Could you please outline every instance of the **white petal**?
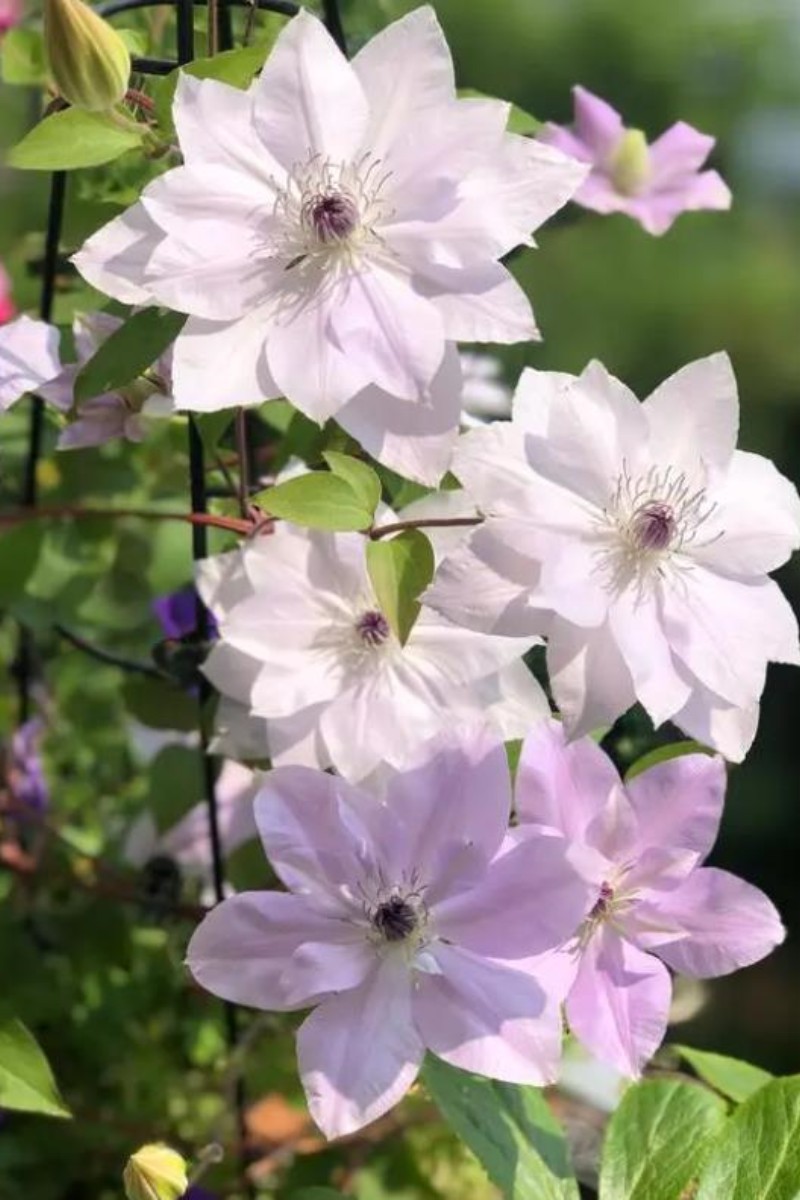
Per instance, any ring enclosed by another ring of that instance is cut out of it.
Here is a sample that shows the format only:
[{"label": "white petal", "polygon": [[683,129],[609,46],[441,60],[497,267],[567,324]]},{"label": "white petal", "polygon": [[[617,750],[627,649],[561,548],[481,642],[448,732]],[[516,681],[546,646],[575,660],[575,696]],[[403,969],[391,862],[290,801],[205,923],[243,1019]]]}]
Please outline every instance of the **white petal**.
[{"label": "white petal", "polygon": [[636,698],[632,678],[607,624],[597,629],[583,630],[562,620],[553,621],[548,640],[547,662],[551,686],[556,703],[572,738],[577,737],[611,724],[633,704]]},{"label": "white petal", "polygon": [[175,343],[173,370],[173,391],[176,408],[191,411],[208,412],[243,405],[255,405],[282,395],[268,368],[265,347],[265,318],[263,312],[256,309],[238,320],[224,323],[190,317]]},{"label": "white petal", "polygon": [[643,406],[650,429],[651,451],[655,460],[678,467],[693,467],[699,458],[717,468],[723,468],[728,464],[735,448],[739,421],[739,409],[737,385],[730,360],[726,353],[717,353],[683,367],[663,383],[648,397]]},{"label": "white petal", "polygon": [[22,316],[0,328],[0,412],[5,411],[27,391],[34,391],[57,376],[61,370],[59,355],[59,333],[56,327]]},{"label": "white petal", "polygon": [[724,574],[760,575],[781,566],[800,543],[800,499],[794,485],[767,459],[755,454],[735,450],[724,480],[713,490],[713,502],[717,507],[703,527],[691,551],[693,558]]},{"label": "white petal", "polygon": [[500,263],[487,262],[466,271],[440,267],[431,267],[426,270],[423,287],[443,321],[445,337],[454,341],[511,344],[540,338],[527,295],[509,272]]},{"label": "white petal", "polygon": [[184,160],[187,164],[200,166],[215,165],[227,167],[249,177],[267,183],[279,168],[270,158],[264,145],[257,136],[253,124],[253,89],[244,91],[212,79],[202,80],[181,71],[173,104],[173,116]]},{"label": "white petal", "polygon": [[152,303],[154,296],[146,281],[147,268],[154,251],[165,236],[141,203],[137,203],[120,216],[104,226],[87,240],[72,261],[80,273],[92,286],[125,304],[144,305]]}]

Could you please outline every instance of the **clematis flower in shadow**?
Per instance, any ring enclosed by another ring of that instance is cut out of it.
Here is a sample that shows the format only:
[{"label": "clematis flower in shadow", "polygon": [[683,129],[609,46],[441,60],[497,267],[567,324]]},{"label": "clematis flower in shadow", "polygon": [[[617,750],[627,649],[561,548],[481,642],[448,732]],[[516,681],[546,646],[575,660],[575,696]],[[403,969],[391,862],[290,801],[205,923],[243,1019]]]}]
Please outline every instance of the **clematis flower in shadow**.
[{"label": "clematis flower in shadow", "polygon": [[[304,10],[285,26],[258,80],[246,91],[183,74],[176,93],[174,116],[184,164],[149,184],[140,202],[89,239],[74,260],[79,271],[95,286],[124,303],[162,303],[190,317],[175,347],[175,395],[178,408],[207,411],[284,396],[319,424],[333,416],[386,465],[433,484],[446,469],[460,414],[456,341],[519,342],[538,336],[528,298],[499,260],[564,205],[587,173],[587,167],[538,142],[505,132],[510,106],[490,99],[457,99],[451,55],[432,8],[425,6],[392,23],[348,62],[318,19]],[[418,443],[416,461],[403,462],[409,438]]]},{"label": "clematis flower in shadow", "polygon": [[762,959],[784,939],[785,932],[775,907],[761,891],[724,870],[702,866],[716,839],[723,807],[727,771],[722,759],[701,754],[686,755],[648,768],[624,786],[611,762],[590,737],[568,744],[558,722],[539,724],[524,744],[517,775],[515,805],[521,823],[559,831],[570,843],[570,859],[595,890],[595,903],[572,949],[578,970],[565,1004],[570,1029],[596,1057],[629,1076],[637,1076],[663,1040],[667,1025],[672,986],[667,966],[686,976],[703,979],[724,975]]},{"label": "clematis flower in shadow", "polygon": [[0,413],[5,412],[25,394],[31,392],[42,392],[43,386],[56,377],[61,370],[59,354],[59,334],[57,328],[24,315],[0,327]]},{"label": "clematis flower in shadow", "polygon": [[453,467],[472,502],[488,518],[465,545],[446,558],[424,598],[428,605],[464,626],[514,636],[535,632],[548,635],[547,661],[554,697],[572,737],[611,723],[639,699],[656,725],[668,720],[732,760],[741,761],[754,738],[768,661],[800,663],[796,617],[776,584],[768,577],[800,543],[800,502],[795,488],[767,459],[735,449],[739,411],[736,383],[728,356],[718,353],[682,368],[642,403],[596,361],[579,377],[526,370],[516,393],[513,420],[463,434]]},{"label": "clematis flower in shadow", "polygon": [[508,836],[510,782],[503,743],[477,733],[459,744],[433,743],[424,763],[404,773],[387,772],[381,793],[359,791],[340,778],[303,768],[278,768],[267,775],[254,805],[265,853],[289,892],[247,892],[226,900],[206,917],[190,941],[186,962],[198,983],[215,994],[242,1004],[281,1011],[315,1007],[298,1032],[298,1061],[312,1116],[328,1138],[344,1135],[379,1117],[400,1100],[417,1076],[426,1048],[454,1065],[509,1082],[541,1084],[554,1080],[560,1059],[561,1029],[559,1006],[567,978],[564,956],[552,953],[579,926],[591,903],[585,886],[567,860],[567,842],[550,832]]},{"label": "clematis flower in shadow", "polygon": [[703,134],[685,122],[678,122],[649,146],[641,130],[625,128],[621,117],[608,103],[580,86],[573,89],[575,121],[570,129],[553,124],[546,125],[538,135],[540,139],[577,159],[591,164],[591,171],[573,198],[576,204],[601,213],[621,212],[638,221],[652,235],[664,234],[682,212],[706,209],[725,210],[731,207],[731,192],[716,170],[701,170],[715,144],[714,138]]},{"label": "clematis flower in shadow", "polygon": [[[168,417],[175,409],[170,395],[172,351],[168,350],[152,367],[148,375],[117,391],[100,394],[80,404],[73,418],[60,435],[56,448],[63,450],[97,446],[119,438],[137,442],[146,437],[147,417]],[[73,407],[75,379],[82,366],[96,353],[102,343],[124,323],[120,319],[102,311],[76,317],[73,327],[78,362],[64,367],[56,379],[39,390],[44,399],[66,413]]]}]

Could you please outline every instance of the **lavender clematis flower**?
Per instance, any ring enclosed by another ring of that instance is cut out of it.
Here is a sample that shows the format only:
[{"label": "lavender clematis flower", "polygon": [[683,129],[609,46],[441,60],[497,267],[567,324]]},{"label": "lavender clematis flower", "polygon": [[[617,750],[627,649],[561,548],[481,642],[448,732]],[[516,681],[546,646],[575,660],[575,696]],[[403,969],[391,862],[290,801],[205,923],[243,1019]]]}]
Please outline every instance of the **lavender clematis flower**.
[{"label": "lavender clematis flower", "polygon": [[731,206],[731,192],[715,170],[701,170],[716,141],[683,122],[678,122],[649,146],[642,131],[624,128],[621,117],[608,103],[580,86],[573,89],[576,122],[570,130],[550,123],[539,134],[540,139],[579,160],[592,164],[592,169],[573,199],[582,206],[603,213],[622,212],[638,221],[652,235],[664,234],[682,212],[702,209],[725,210]]},{"label": "lavender clematis flower", "polygon": [[741,761],[754,737],[768,661],[800,664],[797,623],[790,606],[769,576],[800,543],[800,503],[795,487],[764,457],[736,450],[739,398],[728,356],[716,354],[681,368],[642,402],[595,361],[579,376],[525,370],[516,393],[513,421],[476,429],[462,436],[453,468],[471,500],[487,519],[466,544],[445,559],[424,599],[432,607],[467,627],[515,636],[534,631],[548,636],[548,667],[555,701],[573,737],[612,722],[639,699],[656,725],[669,720],[732,760]]},{"label": "lavender clematis flower", "polygon": [[24,315],[0,328],[0,413],[5,412],[27,392],[42,392],[43,386],[56,377],[61,370],[59,355],[59,334],[57,328]]},{"label": "lavender clematis flower", "polygon": [[[146,435],[148,417],[169,416],[175,407],[170,395],[172,354],[171,348],[151,368],[150,377],[137,380],[119,391],[101,394],[81,404],[76,414],[59,436],[58,449],[64,450],[98,446],[119,438],[140,442]],[[43,398],[64,412],[69,412],[73,405],[75,379],[82,366],[96,353],[102,343],[123,324],[122,320],[104,312],[97,312],[75,318],[73,329],[78,362],[64,367],[56,379],[38,390]]]},{"label": "lavender clematis flower", "polygon": [[368,794],[331,775],[302,768],[281,767],[267,775],[255,803],[256,819],[267,855],[289,892],[247,892],[226,900],[207,916],[191,939],[186,962],[197,981],[214,994],[254,1007],[284,1011],[316,1006],[298,1032],[298,1058],[312,1116],[328,1138],[346,1134],[375,1119],[399,1101],[415,1079],[426,1048],[456,1066],[510,1082],[541,1084],[555,1079],[560,1055],[561,1027],[558,1007],[567,979],[563,956],[551,952],[573,933],[588,911],[587,889],[567,860],[567,842],[551,833],[509,837],[510,783],[503,743],[477,735],[466,743],[430,745],[426,762],[404,773],[388,772],[382,794]]},{"label": "lavender clematis flower", "polygon": [[571,844],[570,858],[595,890],[595,903],[576,941],[577,972],[565,1005],[570,1028],[595,1056],[628,1075],[636,1076],[661,1043],[666,1029],[671,992],[669,968],[693,978],[713,978],[761,960],[785,938],[778,911],[761,891],[725,871],[701,866],[716,838],[723,807],[726,773],[722,759],[701,754],[686,755],[651,767],[623,785],[611,761],[589,737],[568,745],[558,722],[541,723],[524,743],[517,776],[515,803],[520,822],[558,830]]},{"label": "lavender clematis flower", "polygon": [[40,718],[33,718],[17,729],[12,736],[6,769],[7,781],[16,802],[42,814],[49,806],[50,797],[41,757],[40,744],[44,726]]},{"label": "lavender clematis flower", "polygon": [[207,411],[284,396],[319,424],[333,415],[371,454],[395,469],[434,484],[447,468],[459,421],[457,341],[519,342],[538,336],[528,299],[499,260],[569,200],[588,168],[541,143],[506,132],[509,106],[496,100],[457,99],[450,51],[431,7],[422,7],[383,30],[348,63],[320,21],[304,10],[284,27],[258,80],[246,91],[182,74],[175,99],[175,122],[185,164],[149,183],[140,202],[89,239],[74,261],[91,283],[124,303],[162,303],[190,315],[175,347],[175,397],[179,408]]}]

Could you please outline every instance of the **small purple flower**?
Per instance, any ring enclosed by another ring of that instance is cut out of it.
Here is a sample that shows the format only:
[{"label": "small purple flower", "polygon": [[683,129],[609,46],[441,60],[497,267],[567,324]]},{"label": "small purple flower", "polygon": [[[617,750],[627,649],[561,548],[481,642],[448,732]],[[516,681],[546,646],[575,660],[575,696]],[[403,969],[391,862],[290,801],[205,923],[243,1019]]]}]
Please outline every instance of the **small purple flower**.
[{"label": "small purple flower", "polygon": [[777,911],[763,892],[725,871],[701,866],[716,838],[723,807],[726,773],[722,758],[693,753],[655,765],[624,785],[610,760],[590,737],[567,744],[562,726],[556,721],[539,724],[524,744],[517,777],[516,806],[521,824],[560,832],[571,844],[570,859],[595,890],[595,902],[573,946],[576,972],[565,1006],[572,1033],[599,1059],[627,1075],[636,1076],[661,1043],[666,1030],[672,987],[668,968],[694,979],[722,976],[762,959],[783,940],[784,931]]},{"label": "small purple flower", "polygon": [[[197,629],[196,608],[197,601],[195,589],[191,584],[183,588],[153,601],[152,609],[162,628],[165,638],[179,640],[192,635]],[[209,632],[212,637],[217,637],[217,623],[209,612]]]},{"label": "small purple flower", "polygon": [[266,774],[254,804],[256,823],[273,868],[288,890],[243,892],[214,907],[193,935],[187,954],[188,967],[202,987],[230,1001],[278,1011],[315,1008],[298,1030],[298,1060],[312,1116],[328,1138],[347,1134],[376,1119],[399,1101],[416,1079],[426,1049],[456,1066],[508,1082],[543,1084],[557,1077],[561,1043],[560,1004],[570,977],[570,958],[557,952],[587,915],[593,896],[567,859],[567,841],[552,831],[507,831],[511,805],[509,773],[503,743],[488,736],[473,736],[468,743],[429,744],[423,764],[403,772],[386,772],[378,794],[355,788],[339,777],[301,767],[280,767]]},{"label": "small purple flower", "polygon": [[49,806],[49,790],[45,777],[40,752],[40,742],[44,726],[40,718],[33,718],[18,728],[12,737],[7,772],[7,781],[16,802],[40,813],[44,812]]},{"label": "small purple flower", "polygon": [[705,209],[724,210],[731,206],[731,192],[716,171],[701,170],[716,141],[683,122],[677,122],[650,146],[641,130],[625,128],[619,113],[603,100],[580,86],[573,89],[575,121],[570,129],[549,123],[539,134],[540,139],[575,158],[592,164],[592,170],[573,198],[577,204],[601,213],[622,212],[638,221],[652,235],[664,234],[682,212]]}]

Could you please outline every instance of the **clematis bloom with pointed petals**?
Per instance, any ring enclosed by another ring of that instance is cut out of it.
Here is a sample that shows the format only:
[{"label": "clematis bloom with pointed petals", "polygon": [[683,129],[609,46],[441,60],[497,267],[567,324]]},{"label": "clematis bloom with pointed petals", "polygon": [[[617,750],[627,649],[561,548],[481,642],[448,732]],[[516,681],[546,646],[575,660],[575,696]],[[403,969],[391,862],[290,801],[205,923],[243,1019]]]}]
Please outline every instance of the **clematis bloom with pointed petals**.
[{"label": "clematis bloom with pointed petals", "polygon": [[[441,439],[454,433],[459,419],[456,340],[518,342],[537,336],[528,299],[499,260],[568,201],[588,169],[545,145],[505,132],[509,107],[500,101],[456,98],[451,54],[431,7],[423,7],[389,26],[348,63],[320,21],[304,10],[285,26],[258,80],[246,91],[183,74],[173,110],[184,163],[148,185],[139,203],[92,237],[74,259],[79,270],[95,286],[124,303],[161,303],[190,316],[175,348],[175,397],[179,408],[203,411],[257,402],[283,395],[317,423],[337,414],[345,428],[390,466],[404,438]],[[441,474],[442,447],[423,473]]]},{"label": "clematis bloom with pointed petals", "polygon": [[513,422],[472,431],[462,437],[454,468],[472,501],[488,518],[467,543],[444,561],[424,599],[432,607],[467,627],[515,636],[536,632],[548,635],[548,671],[556,703],[573,737],[612,722],[639,699],[656,725],[668,720],[733,761],[741,761],[753,740],[768,662],[800,663],[797,622],[778,586],[767,576],[800,545],[800,502],[795,487],[764,457],[735,450],[738,422],[737,384],[727,355],[716,354],[683,367],[642,403],[596,361],[579,377],[526,370],[516,393]]},{"label": "clematis bloom with pointed petals", "polygon": [[43,385],[54,379],[61,370],[59,354],[59,334],[56,328],[41,321],[22,316],[0,328],[0,413],[5,412],[24,395],[29,392],[41,392]]},{"label": "clematis bloom with pointed petals", "polygon": [[666,1030],[672,987],[668,969],[701,980],[724,975],[761,960],[783,940],[785,932],[776,909],[761,891],[726,871],[701,866],[716,840],[724,802],[726,771],[722,759],[694,753],[654,765],[623,784],[611,761],[590,737],[568,744],[558,722],[541,723],[525,741],[517,774],[515,805],[521,824],[558,830],[569,842],[571,859],[595,890],[595,902],[573,948],[578,970],[567,998],[566,1013],[572,1033],[597,1057],[627,1075],[636,1076],[661,1043]]},{"label": "clematis bloom with pointed petals", "polygon": [[716,170],[701,170],[716,141],[684,122],[676,123],[649,146],[641,130],[626,129],[619,114],[605,101],[580,86],[573,90],[575,121],[571,129],[548,123],[538,135],[540,139],[579,160],[591,164],[591,170],[573,199],[584,207],[604,214],[621,212],[638,221],[649,234],[661,235],[669,229],[680,214],[687,211],[730,209],[731,192]]},{"label": "clematis bloom with pointed petals", "polygon": [[[145,437],[148,417],[168,416],[175,408],[171,398],[171,351],[168,350],[152,367],[148,377],[139,379],[117,391],[100,394],[80,404],[73,418],[60,435],[56,448],[64,450],[98,446],[120,438],[139,443]],[[77,316],[72,324],[78,361],[63,367],[56,379],[39,389],[43,398],[66,413],[73,407],[75,379],[81,369],[94,355],[100,347],[124,322],[120,319],[103,311]]]},{"label": "clematis bloom with pointed petals", "polygon": [[381,610],[366,572],[365,538],[358,533],[333,534],[302,530],[284,523],[268,536],[252,541],[242,549],[206,560],[198,570],[198,589],[219,623],[219,636],[202,670],[222,694],[244,705],[251,716],[266,718],[273,761],[335,767],[347,778],[358,782],[385,761],[398,768],[415,761],[421,742],[446,728],[486,721],[506,738],[521,737],[533,722],[549,714],[548,702],[521,657],[538,639],[493,637],[466,630],[423,608],[404,646],[400,644]]},{"label": "clematis bloom with pointed petals", "polygon": [[455,1066],[509,1082],[542,1084],[555,1079],[560,1058],[561,1028],[559,1005],[568,977],[556,948],[572,935],[589,910],[589,891],[567,859],[567,842],[551,832],[509,837],[510,785],[505,751],[501,742],[477,734],[462,743],[433,743],[423,764],[402,773],[389,772],[380,793],[362,791],[333,776],[301,768],[278,768],[267,775],[255,802],[256,820],[268,859],[289,892],[246,892],[225,901],[208,915],[191,938],[186,961],[196,980],[209,991],[235,1002],[280,1011],[315,1007],[297,1033],[298,1060],[311,1114],[328,1138],[348,1134],[382,1115],[402,1098],[417,1076],[426,1048]]}]

